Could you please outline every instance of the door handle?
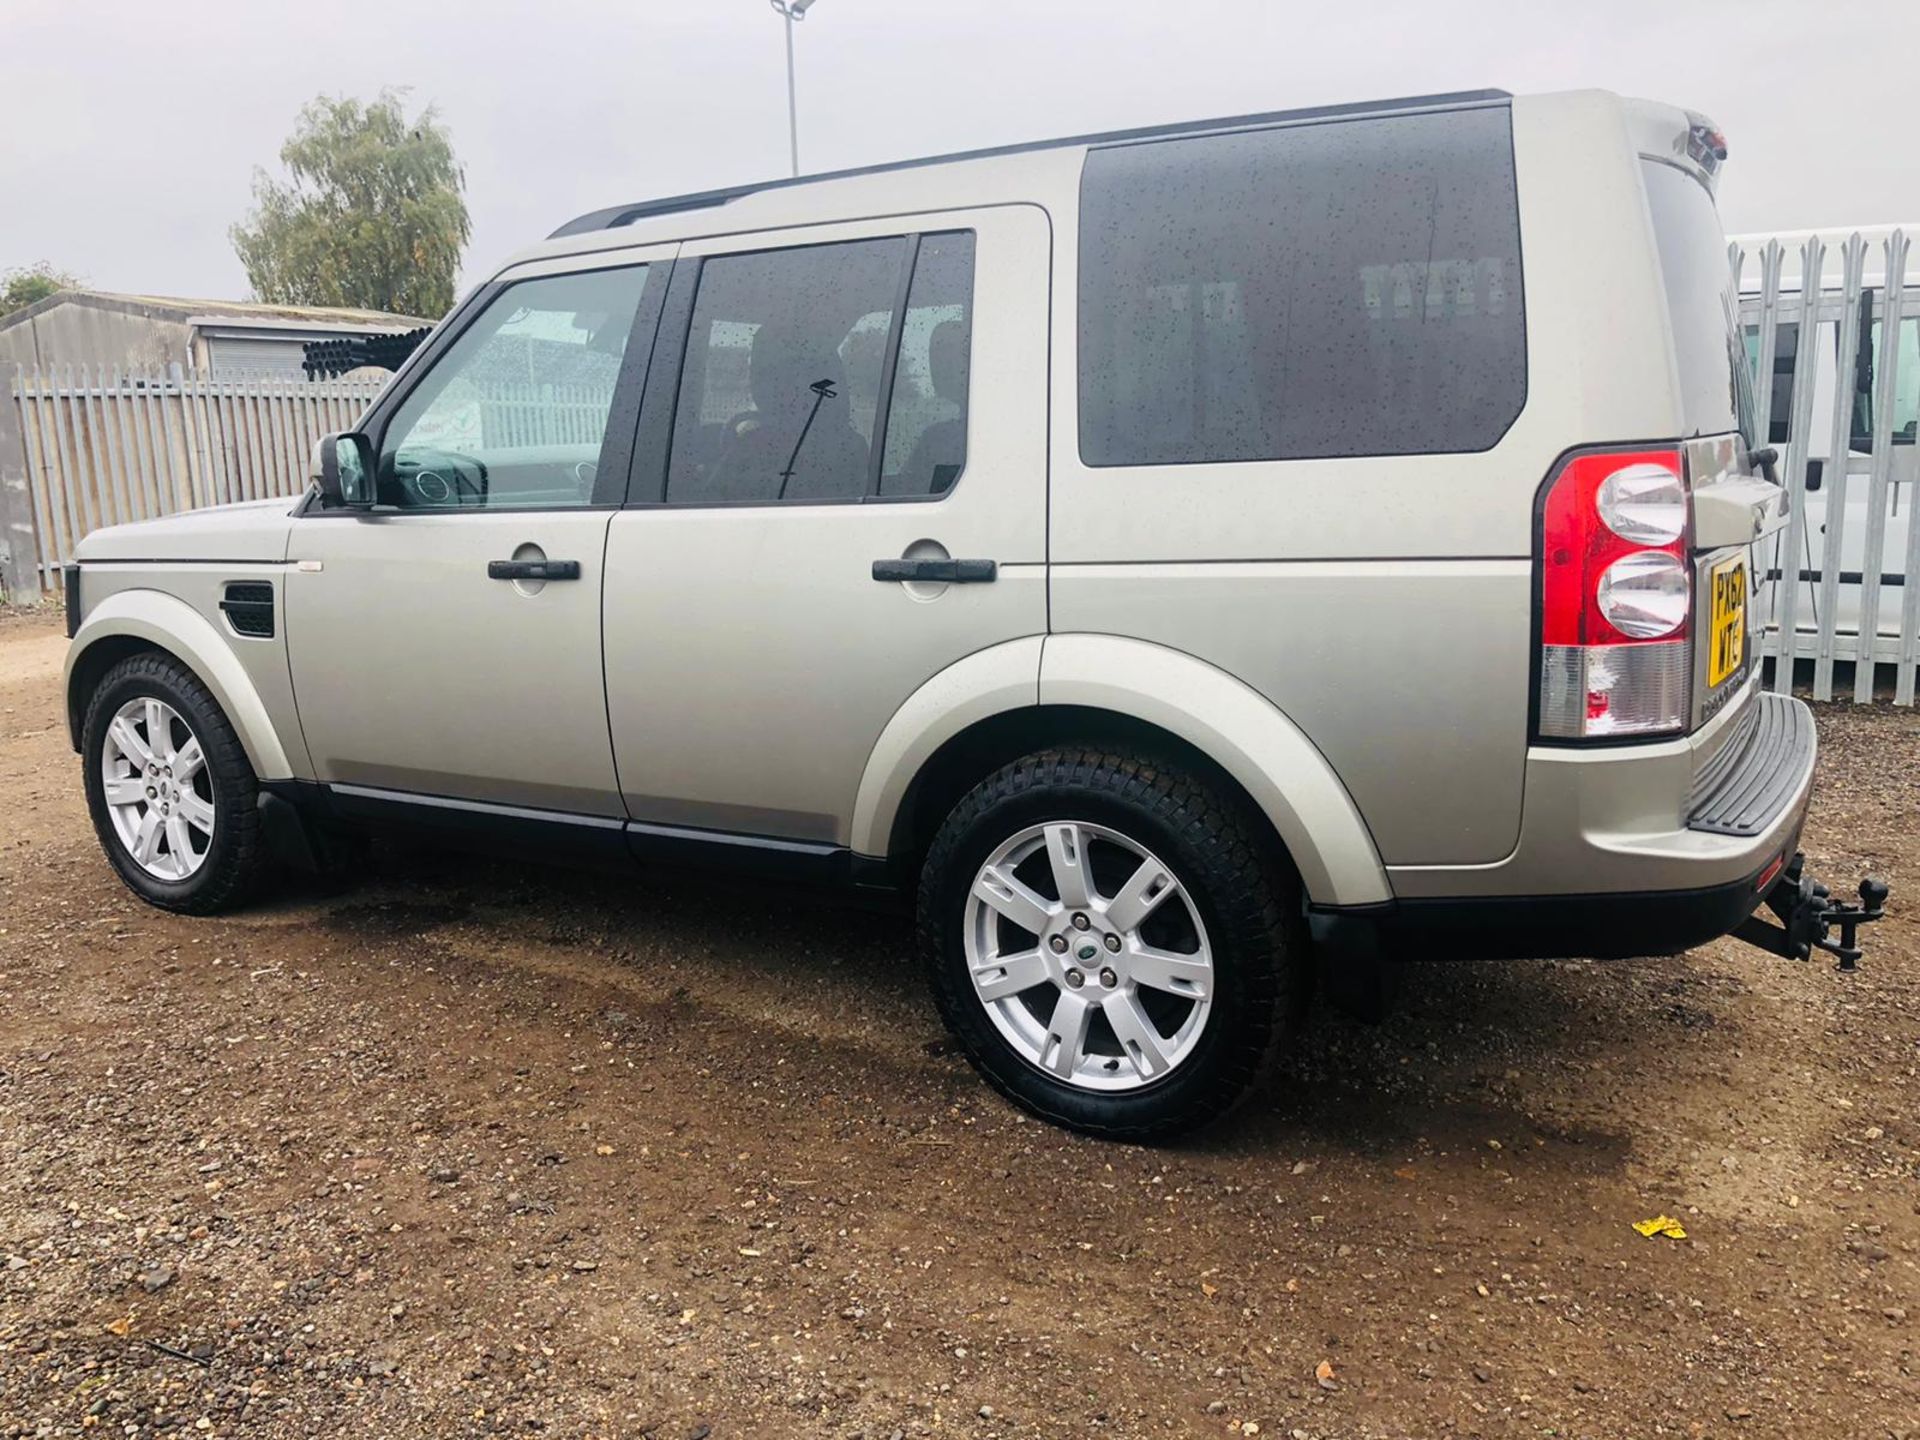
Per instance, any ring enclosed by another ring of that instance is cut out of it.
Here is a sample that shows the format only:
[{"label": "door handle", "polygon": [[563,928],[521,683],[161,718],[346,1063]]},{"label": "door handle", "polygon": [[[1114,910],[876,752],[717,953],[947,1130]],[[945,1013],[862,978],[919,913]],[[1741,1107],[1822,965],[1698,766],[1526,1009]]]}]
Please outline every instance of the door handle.
[{"label": "door handle", "polygon": [[872,562],[872,578],[877,581],[890,582],[946,583],[983,583],[995,581],[997,573],[997,561],[990,559],[889,558]]},{"label": "door handle", "polygon": [[581,576],[581,566],[579,561],[549,559],[534,561],[497,560],[488,562],[487,573],[490,579],[516,581],[547,581],[578,580]]}]

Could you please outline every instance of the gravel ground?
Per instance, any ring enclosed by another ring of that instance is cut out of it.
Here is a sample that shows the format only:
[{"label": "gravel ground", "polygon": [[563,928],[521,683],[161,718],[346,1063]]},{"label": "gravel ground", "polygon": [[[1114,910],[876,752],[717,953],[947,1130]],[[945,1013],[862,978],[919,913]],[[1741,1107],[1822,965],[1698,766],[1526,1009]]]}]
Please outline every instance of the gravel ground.
[{"label": "gravel ground", "polygon": [[[1414,972],[1398,1015],[1369,1028],[1324,1011],[1271,1094],[1197,1141],[1159,1151],[1090,1142],[1021,1120],[950,1054],[913,968],[905,921],[676,876],[583,875],[380,847],[367,881],[337,896],[296,891],[224,920],[175,919],[135,903],[99,857],[56,702],[63,637],[47,621],[6,619],[0,631],[0,1332],[0,1435],[869,1436],[1920,1436],[1920,1027],[1918,931],[1901,903],[1920,881],[1920,717],[1888,709],[1823,711],[1824,789],[1805,843],[1824,874],[1888,876],[1897,907],[1852,979],[1722,942],[1673,960],[1434,967]],[[1687,1238],[1642,1238],[1631,1224],[1667,1213]]]}]

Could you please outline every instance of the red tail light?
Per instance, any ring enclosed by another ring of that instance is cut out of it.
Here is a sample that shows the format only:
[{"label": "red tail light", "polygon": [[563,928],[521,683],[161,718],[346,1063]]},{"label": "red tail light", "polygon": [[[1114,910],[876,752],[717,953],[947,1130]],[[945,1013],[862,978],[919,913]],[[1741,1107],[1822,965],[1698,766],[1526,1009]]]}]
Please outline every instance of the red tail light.
[{"label": "red tail light", "polygon": [[1677,733],[1685,728],[1691,704],[1691,510],[1682,454],[1675,448],[1583,452],[1567,458],[1550,479],[1541,503],[1537,547],[1540,642],[1537,734],[1542,739],[1580,739]]}]

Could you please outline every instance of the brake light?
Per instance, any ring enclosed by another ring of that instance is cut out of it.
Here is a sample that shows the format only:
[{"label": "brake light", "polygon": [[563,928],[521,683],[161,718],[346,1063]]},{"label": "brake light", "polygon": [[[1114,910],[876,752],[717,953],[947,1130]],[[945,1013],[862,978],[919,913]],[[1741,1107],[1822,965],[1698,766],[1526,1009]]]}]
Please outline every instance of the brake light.
[{"label": "brake light", "polygon": [[1687,155],[1709,175],[1715,175],[1728,156],[1727,140],[1723,131],[1709,118],[1696,112],[1688,111],[1689,129],[1685,142]]},{"label": "brake light", "polygon": [[1691,703],[1691,515],[1683,459],[1676,449],[1584,452],[1568,458],[1549,480],[1540,509],[1537,550],[1540,641],[1538,735],[1550,739],[1580,739],[1677,733],[1685,728]]}]

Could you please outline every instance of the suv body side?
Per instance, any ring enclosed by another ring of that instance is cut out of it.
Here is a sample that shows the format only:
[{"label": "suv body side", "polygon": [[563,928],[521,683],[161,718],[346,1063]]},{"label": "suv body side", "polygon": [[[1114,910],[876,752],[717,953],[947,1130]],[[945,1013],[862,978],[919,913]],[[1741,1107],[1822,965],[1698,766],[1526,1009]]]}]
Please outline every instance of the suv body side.
[{"label": "suv body side", "polygon": [[[669,829],[897,864],[916,836],[903,821],[929,768],[1006,717],[1050,711],[1133,722],[1183,743],[1239,783],[1288,849],[1316,908],[1377,905],[1395,898],[1530,896],[1715,884],[1738,877],[1779,835],[1732,841],[1686,830],[1687,793],[1747,708],[1745,692],[1690,736],[1579,752],[1531,743],[1534,498],[1559,455],[1579,445],[1686,433],[1632,103],[1588,93],[1432,106],[1508,122],[1525,364],[1524,400],[1490,444],[1446,453],[1342,454],[1210,464],[1089,464],[1081,446],[1079,255],[1087,148],[1072,146],[771,190],[542,245],[513,260],[501,279],[649,260],[665,275],[694,258],[969,225],[982,237],[968,470],[950,496],[917,505],[676,507],[648,494],[641,471],[664,460],[678,348],[665,320],[629,449],[634,481],[583,517],[573,626],[605,635],[598,671],[580,655],[515,697],[517,729],[491,739],[488,762],[541,766],[523,752],[545,706],[580,730],[565,764],[602,745],[608,763],[497,788],[420,762],[359,769],[301,730],[300,716],[353,672],[357,639],[444,600],[440,588],[396,575],[400,611],[314,615],[285,598],[320,580],[301,538],[334,527],[383,528],[382,518],[260,512],[239,555],[140,551],[196,543],[197,517],[103,533],[86,543],[88,613],[68,666],[83,681],[96,640],[149,638],[216,675],[262,778],[584,814],[620,830]],[[370,755],[401,699],[497,660],[502,633],[524,651],[539,638],[475,621],[439,626],[437,649],[390,653],[360,716],[336,716]],[[916,595],[865,573],[871,561],[914,553],[962,520],[1005,568],[995,583]],[[243,642],[217,626],[219,585],[234,577],[280,575],[280,638]],[[490,692],[454,688],[424,708],[397,707],[428,754],[434,726],[476,723]],[[374,410],[389,417],[446,347],[440,335]],[[306,645],[330,675],[296,701]],[[488,543],[504,557],[522,537],[505,521]],[[513,616],[560,597],[505,594]],[[369,583],[406,560],[397,550],[366,572]],[[462,548],[466,570],[492,556]],[[423,530],[475,524],[458,514]]]}]

